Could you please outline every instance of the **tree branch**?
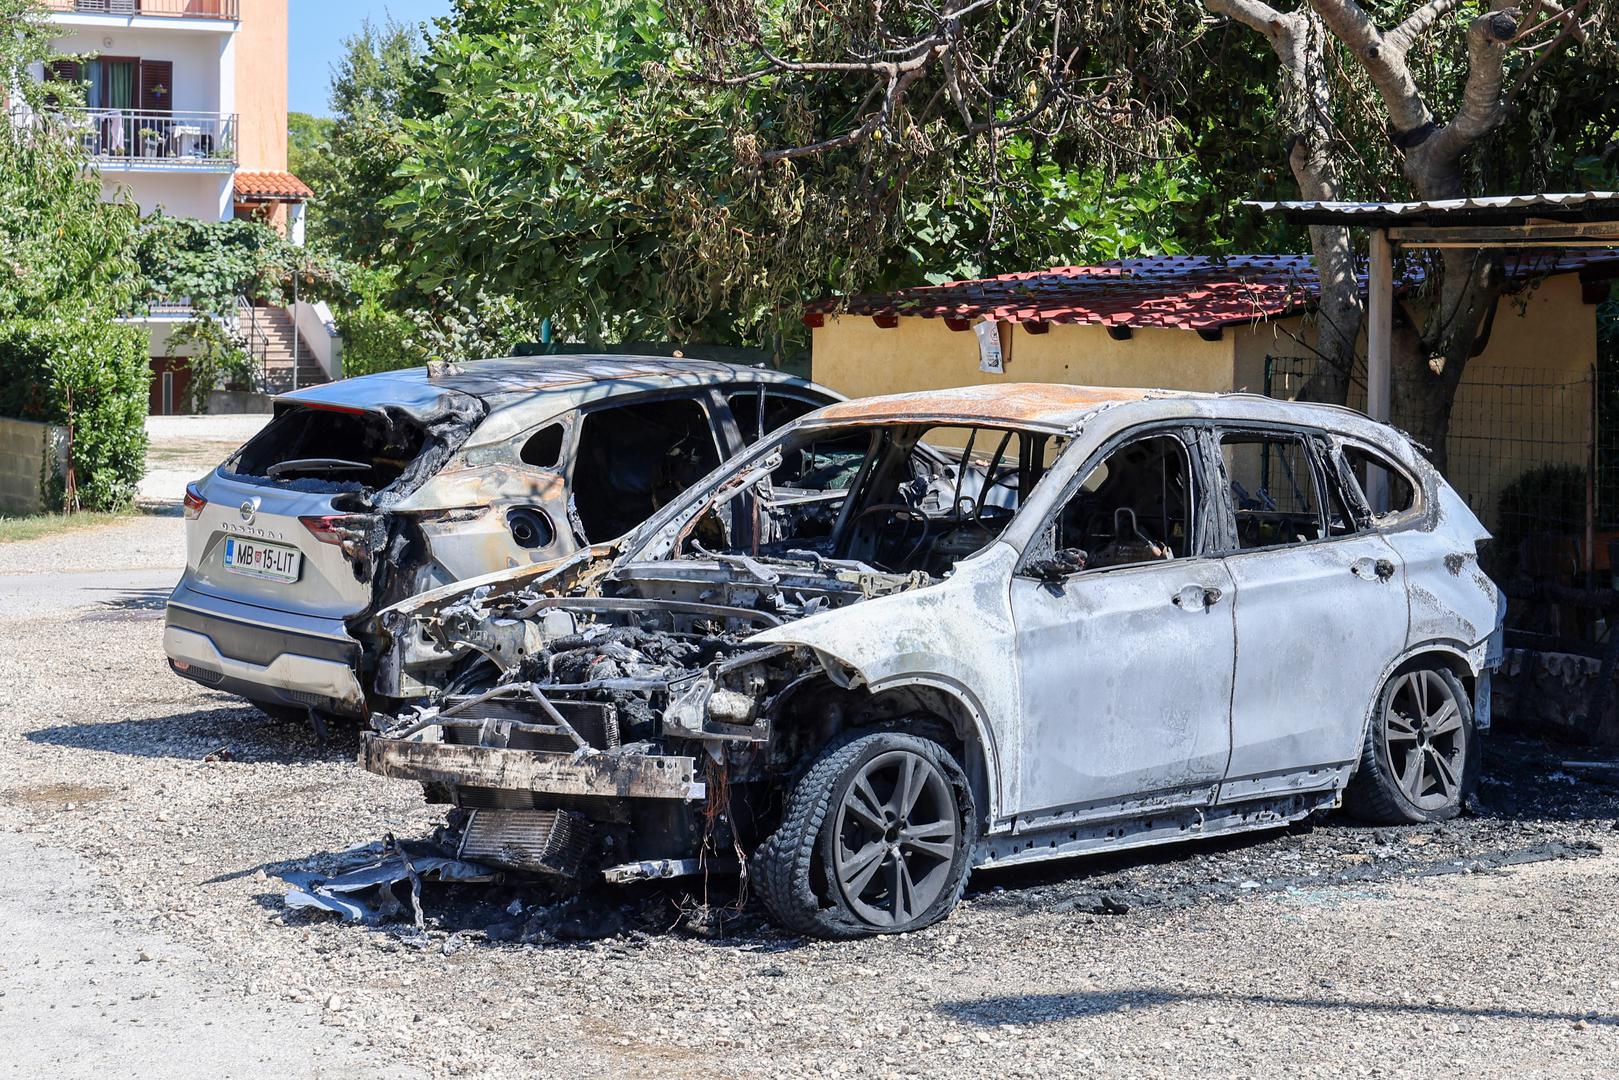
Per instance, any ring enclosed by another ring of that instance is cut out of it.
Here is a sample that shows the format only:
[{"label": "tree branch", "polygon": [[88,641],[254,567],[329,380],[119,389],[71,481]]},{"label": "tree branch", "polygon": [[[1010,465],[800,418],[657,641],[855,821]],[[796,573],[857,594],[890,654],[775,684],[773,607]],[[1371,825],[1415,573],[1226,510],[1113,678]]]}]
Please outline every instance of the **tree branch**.
[{"label": "tree branch", "polygon": [[1504,116],[1503,87],[1507,46],[1517,31],[1517,12],[1499,10],[1484,14],[1475,19],[1467,33],[1469,67],[1461,104],[1453,120],[1440,131],[1431,152],[1436,163],[1451,163],[1498,124]]},{"label": "tree branch", "polygon": [[1405,53],[1398,42],[1386,38],[1368,14],[1353,0],[1310,0],[1311,5],[1320,15],[1334,35],[1344,44],[1373,81],[1389,112],[1392,125],[1401,138],[1426,130],[1433,122],[1433,117],[1407,66]]},{"label": "tree branch", "polygon": [[1453,11],[1460,6],[1461,0],[1430,0],[1406,19],[1387,36],[1391,46],[1397,48],[1403,57],[1407,55],[1411,46],[1420,38],[1428,32],[1439,18]]},{"label": "tree branch", "polygon": [[1211,11],[1231,18],[1268,37],[1273,37],[1283,25],[1284,19],[1280,12],[1259,0],[1205,0],[1205,6]]}]

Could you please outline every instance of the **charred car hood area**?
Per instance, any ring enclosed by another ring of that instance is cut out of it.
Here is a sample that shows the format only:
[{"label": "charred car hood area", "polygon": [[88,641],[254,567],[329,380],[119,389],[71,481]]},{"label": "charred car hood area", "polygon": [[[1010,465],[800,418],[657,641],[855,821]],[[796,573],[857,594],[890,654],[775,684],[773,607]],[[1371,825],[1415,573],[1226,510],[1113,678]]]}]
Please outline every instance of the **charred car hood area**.
[{"label": "charred car hood area", "polygon": [[[453,853],[518,870],[573,880],[600,870],[611,880],[673,876],[704,855],[735,865],[737,844],[748,835],[748,784],[793,767],[797,756],[790,740],[772,740],[772,731],[790,714],[794,727],[841,722],[837,693],[855,686],[859,675],[806,645],[759,641],[759,635],[811,616],[826,616],[863,601],[934,585],[938,580],[920,572],[897,574],[805,552],[792,557],[705,555],[646,562],[615,563],[607,555],[581,559],[529,587],[494,595],[484,587],[404,619],[390,612],[396,633],[414,633],[416,649],[464,658],[436,704],[373,718],[380,730],[366,736],[361,759],[375,773],[425,781],[430,797],[456,806],[446,840]],[[603,804],[594,795],[627,800]]]}]

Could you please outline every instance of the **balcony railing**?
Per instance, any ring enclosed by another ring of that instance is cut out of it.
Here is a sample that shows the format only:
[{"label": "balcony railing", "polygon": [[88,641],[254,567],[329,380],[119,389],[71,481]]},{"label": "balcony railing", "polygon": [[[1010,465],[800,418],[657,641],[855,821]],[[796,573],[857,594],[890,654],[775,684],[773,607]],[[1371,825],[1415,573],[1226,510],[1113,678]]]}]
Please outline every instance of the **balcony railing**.
[{"label": "balcony railing", "polygon": [[56,11],[84,14],[235,20],[239,19],[239,0],[46,0],[47,7]]},{"label": "balcony railing", "polygon": [[51,110],[40,114],[14,109],[13,122],[21,126],[59,130],[64,137],[77,141],[91,157],[107,163],[158,168],[212,169],[229,170],[236,163],[235,136],[237,115],[208,112],[160,111],[83,108]]}]

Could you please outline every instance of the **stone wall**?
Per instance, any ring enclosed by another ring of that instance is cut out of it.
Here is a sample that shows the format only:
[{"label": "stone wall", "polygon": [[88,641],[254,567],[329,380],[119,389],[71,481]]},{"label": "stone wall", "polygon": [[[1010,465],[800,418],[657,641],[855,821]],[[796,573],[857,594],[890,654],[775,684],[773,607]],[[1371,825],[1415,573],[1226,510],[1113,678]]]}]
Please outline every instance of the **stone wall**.
[{"label": "stone wall", "polygon": [[11,515],[33,514],[57,507],[46,507],[42,485],[51,468],[57,476],[65,476],[67,459],[66,429],[58,426],[0,417],[0,513]]},{"label": "stone wall", "polygon": [[1610,692],[1603,717],[1591,716],[1602,660],[1574,654],[1507,648],[1502,666],[1493,679],[1493,716],[1514,729],[1561,741],[1588,745],[1619,746],[1619,691]]}]

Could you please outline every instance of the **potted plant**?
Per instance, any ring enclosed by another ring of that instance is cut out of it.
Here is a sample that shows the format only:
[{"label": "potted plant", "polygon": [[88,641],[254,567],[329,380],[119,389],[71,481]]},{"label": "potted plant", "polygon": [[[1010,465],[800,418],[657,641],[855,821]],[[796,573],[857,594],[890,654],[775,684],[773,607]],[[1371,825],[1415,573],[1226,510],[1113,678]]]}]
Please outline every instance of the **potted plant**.
[{"label": "potted plant", "polygon": [[150,157],[155,157],[159,155],[161,139],[161,132],[153,128],[142,127],[139,132],[143,150],[143,156]]}]

